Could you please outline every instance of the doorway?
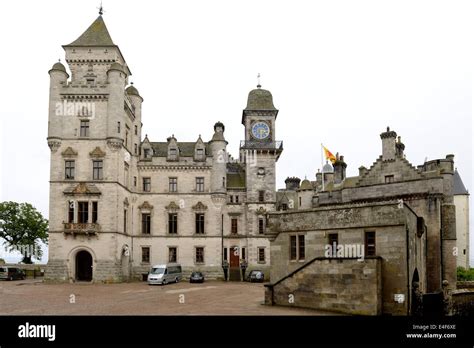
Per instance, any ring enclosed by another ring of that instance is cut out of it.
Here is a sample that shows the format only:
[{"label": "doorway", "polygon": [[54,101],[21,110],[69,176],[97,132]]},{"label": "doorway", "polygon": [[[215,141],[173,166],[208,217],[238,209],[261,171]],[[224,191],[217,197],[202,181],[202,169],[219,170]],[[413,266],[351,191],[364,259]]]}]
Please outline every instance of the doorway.
[{"label": "doorway", "polygon": [[91,281],[93,277],[93,272],[92,265],[93,267],[92,255],[88,252],[84,250],[80,250],[76,255],[76,280],[79,281]]}]

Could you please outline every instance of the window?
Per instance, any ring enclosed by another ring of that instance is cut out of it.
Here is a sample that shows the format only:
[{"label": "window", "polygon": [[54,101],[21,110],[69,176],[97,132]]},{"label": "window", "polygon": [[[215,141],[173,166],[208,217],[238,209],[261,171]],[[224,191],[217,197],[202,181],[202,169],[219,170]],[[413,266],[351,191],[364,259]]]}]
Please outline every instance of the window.
[{"label": "window", "polygon": [[78,223],[88,223],[89,207],[89,203],[87,202],[78,202],[78,220],[77,218]]},{"label": "window", "polygon": [[298,260],[304,260],[305,258],[305,236],[303,235],[299,235],[298,238]]},{"label": "window", "polygon": [[83,137],[88,137],[89,135],[89,120],[81,120],[80,123],[80,136]]},{"label": "window", "polygon": [[151,214],[149,213],[142,213],[142,234],[150,234],[151,232]]},{"label": "window", "polygon": [[230,199],[229,197],[230,201],[230,203],[233,203],[234,201],[233,197],[235,196],[230,195]]},{"label": "window", "polygon": [[285,211],[288,210],[288,204],[284,203],[282,203],[281,206],[281,210]]},{"label": "window", "polygon": [[151,158],[151,153],[152,155],[151,149],[146,149],[148,148],[144,149],[144,158],[146,159]]},{"label": "window", "polygon": [[265,248],[261,247],[259,247],[258,250],[258,262],[261,263],[265,263]]},{"label": "window", "polygon": [[65,179],[74,179],[75,175],[75,161],[73,160],[66,160],[65,163]]},{"label": "window", "polygon": [[126,130],[125,135],[125,147],[128,147],[128,137],[129,133],[128,130]]},{"label": "window", "polygon": [[171,234],[177,234],[177,222],[178,224],[177,217],[177,213],[169,213],[168,216],[168,233]]},{"label": "window", "polygon": [[124,209],[124,213],[123,228],[124,233],[127,233],[127,211],[128,210]]},{"label": "window", "polygon": [[196,180],[196,191],[199,192],[204,192],[204,177],[197,177]]},{"label": "window", "polygon": [[68,204],[68,221],[69,223],[73,223],[74,221],[74,203],[73,201],[69,201]]},{"label": "window", "polygon": [[226,185],[226,179],[224,176],[222,179],[222,185],[225,189]]},{"label": "window", "polygon": [[142,247],[142,263],[150,263],[150,247]]},{"label": "window", "polygon": [[94,79],[86,79],[86,83],[89,85],[93,85],[94,83]]},{"label": "window", "polygon": [[93,180],[102,180],[103,178],[103,161],[101,160],[93,160]]},{"label": "window", "polygon": [[290,236],[290,260],[297,260],[297,236]]},{"label": "window", "polygon": [[235,197],[235,203],[239,203],[239,197],[237,194]]},{"label": "window", "polygon": [[196,152],[196,159],[199,160],[203,160],[204,158],[204,149],[197,149]]},{"label": "window", "polygon": [[173,149],[169,149],[169,160],[177,160],[177,149],[175,148],[171,148]]},{"label": "window", "polygon": [[121,131],[121,123],[119,122],[117,122],[117,133],[120,133]]},{"label": "window", "polygon": [[202,247],[196,247],[195,250],[195,263],[204,263],[204,248]]},{"label": "window", "polygon": [[365,255],[368,256],[375,256],[376,254],[376,245],[375,232],[373,231],[369,231],[371,232],[365,232]]},{"label": "window", "polygon": [[245,260],[246,258],[246,248],[243,247],[241,250],[241,258]]},{"label": "window", "polygon": [[177,248],[175,247],[169,247],[169,262],[172,263],[176,263],[177,261]]},{"label": "window", "polygon": [[143,178],[143,191],[146,192],[150,192],[151,190],[151,178],[147,177],[145,178]]},{"label": "window", "polygon": [[265,191],[262,190],[258,192],[258,201],[260,202],[264,202],[264,197]]},{"label": "window", "polygon": [[179,180],[175,177],[171,177],[173,178],[169,178],[169,192],[177,192],[177,180]]},{"label": "window", "polygon": [[205,232],[204,228],[205,224],[204,225],[205,219],[204,213],[196,213],[195,218],[195,226],[196,228],[195,233],[198,234],[204,234]]},{"label": "window", "polygon": [[299,197],[299,204],[300,208],[302,204],[302,199],[303,198]]},{"label": "window", "polygon": [[138,135],[138,128],[136,124],[134,127],[135,135]]},{"label": "window", "polygon": [[133,180],[134,184],[134,188],[135,187],[137,186],[137,178],[138,177],[134,176],[134,182]]},{"label": "window", "polygon": [[99,202],[95,201],[93,202],[92,203],[92,223],[97,223],[98,219],[98,203]]},{"label": "window", "polygon": [[259,218],[258,223],[258,228],[259,234],[264,234],[265,231],[264,220],[263,218]]},{"label": "window", "polygon": [[134,147],[134,154],[137,155],[138,153],[138,146],[135,142]]},{"label": "window", "polygon": [[238,222],[237,218],[232,218],[231,221],[231,233],[236,234],[238,233]]},{"label": "window", "polygon": [[385,183],[393,183],[394,181],[394,175],[386,175],[385,178]]},{"label": "window", "polygon": [[328,236],[328,242],[331,247],[335,246],[333,245],[335,244],[337,248],[338,242],[338,234],[336,233],[330,233]]},{"label": "window", "polygon": [[290,236],[290,260],[295,261],[301,261],[305,259],[305,236],[303,235],[296,235],[298,236],[292,235],[294,236]]}]

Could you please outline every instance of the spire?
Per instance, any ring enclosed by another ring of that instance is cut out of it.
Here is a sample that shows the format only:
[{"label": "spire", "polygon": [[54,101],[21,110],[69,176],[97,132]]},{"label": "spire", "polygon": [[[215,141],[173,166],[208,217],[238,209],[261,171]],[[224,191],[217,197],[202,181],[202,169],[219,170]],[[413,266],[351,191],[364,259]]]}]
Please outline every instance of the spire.
[{"label": "spire", "polygon": [[116,46],[113,42],[101,14],[103,12],[102,5],[99,12],[99,16],[80,37],[68,45],[64,45],[67,47],[68,46]]},{"label": "spire", "polygon": [[99,15],[102,16],[104,11],[103,12],[103,8],[102,1],[101,1],[99,9]]}]

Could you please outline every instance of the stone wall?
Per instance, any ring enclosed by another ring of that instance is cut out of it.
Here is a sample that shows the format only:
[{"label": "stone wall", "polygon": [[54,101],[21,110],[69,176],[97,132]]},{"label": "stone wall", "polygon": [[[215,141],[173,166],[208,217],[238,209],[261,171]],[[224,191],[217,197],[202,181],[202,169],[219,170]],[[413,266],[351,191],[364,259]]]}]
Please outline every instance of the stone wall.
[{"label": "stone wall", "polygon": [[470,316],[474,316],[474,291],[472,288],[471,290],[465,289],[459,289],[461,290],[456,290],[452,292],[452,301],[453,315],[457,315],[464,316],[468,315]]},{"label": "stone wall", "polygon": [[265,296],[265,303],[269,305],[279,305],[319,309],[359,315],[378,315],[382,313],[382,289],[381,258],[368,258],[362,261],[355,259],[337,259],[315,258],[275,284],[266,285]]}]

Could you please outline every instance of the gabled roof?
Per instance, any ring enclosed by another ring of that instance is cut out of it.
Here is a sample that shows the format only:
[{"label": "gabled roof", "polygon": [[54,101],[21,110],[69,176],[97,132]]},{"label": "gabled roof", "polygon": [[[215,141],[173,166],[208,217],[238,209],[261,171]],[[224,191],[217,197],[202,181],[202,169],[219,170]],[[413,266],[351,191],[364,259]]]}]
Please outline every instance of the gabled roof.
[{"label": "gabled roof", "polygon": [[467,189],[465,187],[457,169],[456,169],[454,173],[453,180],[453,195],[468,195],[469,193]]},{"label": "gabled roof", "polygon": [[64,45],[67,46],[116,46],[113,42],[111,37],[108,31],[102,16],[99,16],[87,29],[80,37],[68,45]]}]

